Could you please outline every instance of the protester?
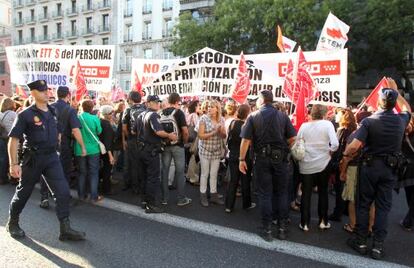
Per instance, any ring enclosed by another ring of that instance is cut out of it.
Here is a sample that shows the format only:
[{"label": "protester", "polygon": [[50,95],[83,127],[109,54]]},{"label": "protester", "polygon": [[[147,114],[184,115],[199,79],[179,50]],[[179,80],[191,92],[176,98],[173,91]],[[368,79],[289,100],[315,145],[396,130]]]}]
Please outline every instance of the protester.
[{"label": "protester", "polygon": [[225,212],[229,213],[233,211],[235,203],[237,189],[241,181],[242,205],[243,209],[251,209],[257,205],[251,201],[251,184],[252,176],[253,158],[251,153],[247,153],[246,157],[246,161],[248,169],[245,175],[239,171],[239,162],[241,138],[240,137],[242,126],[250,112],[250,105],[244,104],[237,109],[236,115],[237,119],[234,119],[230,124],[227,132],[228,136],[227,141],[229,152],[229,160],[230,180],[227,190],[225,204]]},{"label": "protester", "polygon": [[113,147],[115,132],[112,125],[113,111],[113,107],[109,105],[102,105],[100,108],[100,120],[102,131],[99,137],[100,141],[104,144],[106,149],[106,153],[101,155],[100,159],[102,163],[99,174],[101,185],[101,191],[103,195],[112,195],[113,193],[111,189],[111,183],[110,179],[112,174],[112,168],[114,164]]},{"label": "protester", "polygon": [[199,141],[198,148],[201,166],[200,189],[200,201],[203,207],[209,207],[209,201],[207,197],[207,186],[208,176],[210,179],[210,202],[216,204],[223,205],[224,203],[221,196],[217,193],[217,176],[221,158],[224,157],[224,139],[226,136],[224,125],[224,121],[221,116],[221,107],[219,102],[215,100],[211,100],[202,105],[208,106],[208,112],[200,118],[198,132]]},{"label": "protester", "polygon": [[328,220],[328,189],[329,163],[331,158],[331,154],[337,150],[338,146],[338,142],[333,125],[330,121],[324,120],[327,110],[325,106],[317,104],[313,106],[310,114],[312,121],[302,124],[298,132],[298,138],[302,138],[305,143],[306,152],[303,160],[299,161],[299,168],[302,179],[301,221],[299,228],[305,231],[309,231],[310,221],[310,214],[312,187],[317,186],[319,198],[318,201],[318,212],[319,220],[318,227],[321,229],[329,229],[331,226]]},{"label": "protester", "polygon": [[190,103],[188,107],[188,111],[189,115],[187,117],[187,121],[189,136],[189,151],[190,157],[188,165],[187,174],[186,176],[190,183],[197,186],[199,185],[199,174],[200,170],[199,165],[199,161],[196,161],[196,159],[199,159],[197,150],[198,144],[196,128],[198,127],[199,117],[201,113],[200,109],[201,105],[199,101],[195,100]]},{"label": "protester", "polygon": [[10,131],[17,116],[15,111],[16,105],[14,101],[10,98],[7,97],[2,99],[0,106],[0,184],[6,184],[8,181],[8,172],[9,166],[7,146],[8,140],[8,134]]},{"label": "protester", "polygon": [[102,196],[98,195],[99,171],[100,149],[98,136],[102,131],[101,124],[99,118],[91,113],[93,111],[94,105],[93,101],[85,99],[81,103],[82,113],[78,116],[81,124],[81,129],[82,137],[86,150],[86,154],[84,157],[83,155],[80,144],[75,141],[75,155],[77,159],[79,167],[78,190],[79,199],[86,200],[85,184],[89,181],[90,189],[90,201],[95,202],[102,200]]}]

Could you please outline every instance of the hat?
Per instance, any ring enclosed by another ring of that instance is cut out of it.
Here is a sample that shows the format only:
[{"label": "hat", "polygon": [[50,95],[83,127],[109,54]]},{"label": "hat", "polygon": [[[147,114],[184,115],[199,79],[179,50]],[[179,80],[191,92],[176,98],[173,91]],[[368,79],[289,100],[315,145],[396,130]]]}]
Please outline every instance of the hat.
[{"label": "hat", "polygon": [[150,101],[157,102],[162,102],[158,95],[151,95],[147,97],[147,102],[152,102]]},{"label": "hat", "polygon": [[264,90],[260,91],[260,94],[263,98],[264,99],[270,102],[273,102],[273,95],[272,91],[268,90]]},{"label": "hat", "polygon": [[399,93],[395,90],[388,88],[384,88],[380,91],[380,95],[379,93],[381,99],[386,101],[387,102],[396,102]]},{"label": "hat", "polygon": [[48,88],[47,84],[45,80],[36,80],[26,85],[28,86],[30,90],[47,91],[48,89]]},{"label": "hat", "polygon": [[108,115],[112,113],[114,109],[113,108],[111,105],[104,105],[100,107],[100,114],[104,115]]},{"label": "hat", "polygon": [[57,90],[57,94],[60,95],[65,95],[67,96],[70,92],[69,88],[66,86],[59,86]]}]

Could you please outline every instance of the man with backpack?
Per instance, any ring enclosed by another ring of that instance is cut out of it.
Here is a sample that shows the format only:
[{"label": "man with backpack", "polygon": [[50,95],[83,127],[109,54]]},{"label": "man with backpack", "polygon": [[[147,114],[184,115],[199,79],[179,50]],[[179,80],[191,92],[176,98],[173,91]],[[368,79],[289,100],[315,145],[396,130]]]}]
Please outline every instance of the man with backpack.
[{"label": "man with backpack", "polygon": [[160,114],[160,122],[164,129],[168,133],[173,133],[178,137],[178,141],[169,141],[165,142],[165,147],[161,157],[162,157],[162,202],[165,206],[168,202],[169,194],[168,181],[170,168],[172,159],[174,160],[175,172],[174,180],[177,185],[178,193],[177,199],[178,197],[177,206],[184,206],[190,204],[192,200],[185,196],[185,153],[184,146],[188,141],[188,130],[184,112],[180,108],[180,103],[181,99],[178,93],[171,93],[168,98],[168,107],[162,110]]},{"label": "man with backpack", "polygon": [[141,94],[136,91],[130,91],[128,98],[128,103],[130,106],[124,112],[122,118],[122,137],[124,153],[124,191],[132,188],[133,192],[137,194],[141,191],[138,176],[137,166],[134,162],[137,157],[137,138],[136,134],[133,130],[135,126],[138,115],[146,110],[145,104],[141,104]]}]

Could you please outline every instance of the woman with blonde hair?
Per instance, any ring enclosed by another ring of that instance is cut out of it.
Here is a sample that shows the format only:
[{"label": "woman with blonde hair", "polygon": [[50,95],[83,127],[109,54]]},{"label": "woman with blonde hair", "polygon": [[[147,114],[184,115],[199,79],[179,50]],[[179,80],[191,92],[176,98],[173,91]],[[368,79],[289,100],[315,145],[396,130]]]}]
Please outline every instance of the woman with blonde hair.
[{"label": "woman with blonde hair", "polygon": [[224,204],[222,197],[217,194],[217,176],[221,159],[224,155],[225,148],[224,140],[226,136],[226,131],[224,125],[224,120],[221,115],[221,106],[219,102],[215,100],[211,100],[203,105],[207,106],[207,113],[202,116],[199,121],[198,133],[199,141],[198,148],[201,166],[200,189],[201,194],[200,199],[202,206],[206,207],[210,204],[207,198],[207,181],[210,177],[210,202],[222,205]]}]

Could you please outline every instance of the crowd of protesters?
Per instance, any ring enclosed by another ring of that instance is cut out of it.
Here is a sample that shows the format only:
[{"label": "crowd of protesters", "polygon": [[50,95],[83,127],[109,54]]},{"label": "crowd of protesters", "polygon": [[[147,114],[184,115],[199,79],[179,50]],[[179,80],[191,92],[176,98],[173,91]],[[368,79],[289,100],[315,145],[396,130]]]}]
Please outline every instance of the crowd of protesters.
[{"label": "crowd of protesters", "polygon": [[[246,157],[248,171],[245,175],[239,170],[240,134],[244,123],[249,114],[258,109],[253,101],[240,105],[230,99],[207,98],[203,100],[194,98],[185,99],[173,92],[169,97],[162,101],[159,112],[161,125],[172,128],[166,132],[174,132],[177,136],[176,141],[166,139],[162,148],[160,166],[161,170],[159,195],[157,200],[160,206],[165,206],[174,201],[177,206],[196,205],[207,207],[211,205],[223,205],[223,211],[231,214],[237,207],[236,196],[241,196],[241,207],[246,210],[254,209],[256,205],[256,194],[253,152],[249,151]],[[305,232],[311,231],[311,198],[313,191],[318,193],[319,229],[329,229],[332,221],[341,222],[343,215],[349,215],[349,222],[344,225],[344,230],[352,233],[355,227],[355,193],[357,185],[357,160],[351,161],[348,166],[345,180],[339,175],[339,164],[346,146],[361,121],[373,113],[364,107],[356,112],[356,108],[338,108],[333,111],[322,105],[313,105],[309,110],[308,122],[303,124],[298,131],[297,136],[306,139],[306,153],[303,160],[299,161],[289,158],[290,178],[289,189],[290,209],[301,213],[299,228]],[[78,198],[83,201],[100,202],[104,197],[114,194],[113,185],[122,183],[124,192],[129,190],[139,195],[145,192],[145,180],[141,178],[135,162],[136,151],[140,150],[134,129],[138,115],[146,110],[145,103],[141,103],[141,95],[137,92],[131,92],[126,100],[121,100],[114,103],[103,97],[92,99],[87,95],[78,103],[75,98],[64,97],[77,112],[83,144],[75,140],[72,146],[72,160],[70,185],[78,191]],[[11,98],[3,97],[0,106],[0,184],[12,183],[17,184],[19,178],[10,178],[8,174],[7,136],[19,112],[31,105],[31,99]],[[411,231],[414,225],[414,122],[413,116],[403,138],[402,151],[407,159],[406,171],[399,178],[396,188],[405,188],[409,211],[400,224],[404,230]],[[199,187],[200,196],[198,202],[192,202],[186,192],[186,187]],[[333,209],[329,215],[329,192],[335,193],[335,203],[330,204]],[[374,223],[375,205],[373,205],[370,214],[370,232]],[[172,200],[168,191],[177,187],[177,200]],[[275,102],[274,107],[283,112],[287,111],[284,104]],[[107,150],[103,155],[101,148],[102,143]],[[50,98],[51,104],[56,99]]]}]

